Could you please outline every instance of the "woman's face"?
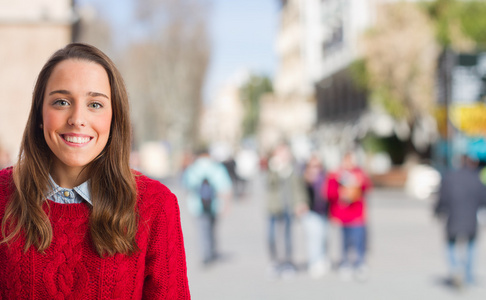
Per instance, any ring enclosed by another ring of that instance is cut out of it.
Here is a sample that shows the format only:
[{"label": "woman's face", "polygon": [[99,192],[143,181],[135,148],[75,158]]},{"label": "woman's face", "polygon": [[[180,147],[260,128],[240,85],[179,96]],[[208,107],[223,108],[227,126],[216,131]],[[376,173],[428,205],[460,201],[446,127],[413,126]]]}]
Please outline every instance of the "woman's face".
[{"label": "woman's face", "polygon": [[54,173],[60,172],[72,174],[78,172],[100,154],[106,145],[110,134],[110,128],[112,117],[111,92],[110,85],[107,73],[101,65],[90,61],[73,59],[69,59],[61,62],[55,66],[49,79],[48,79],[44,96],[42,113],[43,119],[43,130],[45,139],[54,156]]}]

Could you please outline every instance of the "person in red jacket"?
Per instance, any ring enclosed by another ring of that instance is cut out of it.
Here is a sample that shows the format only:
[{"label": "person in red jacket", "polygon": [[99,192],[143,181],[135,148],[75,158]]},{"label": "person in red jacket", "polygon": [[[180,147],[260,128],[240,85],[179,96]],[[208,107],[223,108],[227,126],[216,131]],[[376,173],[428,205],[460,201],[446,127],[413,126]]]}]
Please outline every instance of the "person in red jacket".
[{"label": "person in red jacket", "polygon": [[129,164],[131,133],[127,93],[121,75],[108,57],[94,46],[72,43],[54,53],[41,70],[34,89],[32,104],[22,141],[18,160],[15,166],[0,171],[0,299],[190,299],[186,268],[185,253],[177,199],[171,191],[160,183],[130,169]]},{"label": "person in red jacket", "polygon": [[[330,215],[331,221],[339,224],[342,228],[342,238],[343,242],[340,269],[340,274],[343,279],[349,279],[352,274],[352,269],[354,269],[358,279],[365,279],[366,275],[365,257],[366,251],[366,206],[365,195],[371,186],[371,181],[364,171],[356,165],[354,154],[348,151],[344,156],[340,167],[334,172],[329,173],[326,182],[326,184],[322,191],[328,199],[330,207]],[[356,253],[354,261],[351,261],[351,253],[353,249]]]}]

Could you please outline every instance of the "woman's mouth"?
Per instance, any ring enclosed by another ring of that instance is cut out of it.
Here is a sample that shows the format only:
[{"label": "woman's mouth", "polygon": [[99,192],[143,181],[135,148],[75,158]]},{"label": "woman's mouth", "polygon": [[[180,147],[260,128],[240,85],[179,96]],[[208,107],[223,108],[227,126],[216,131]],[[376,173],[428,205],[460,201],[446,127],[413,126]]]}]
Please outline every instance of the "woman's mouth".
[{"label": "woman's mouth", "polygon": [[91,137],[84,136],[84,137],[79,136],[63,135],[62,136],[62,137],[65,141],[76,144],[84,144],[88,143],[91,139]]}]

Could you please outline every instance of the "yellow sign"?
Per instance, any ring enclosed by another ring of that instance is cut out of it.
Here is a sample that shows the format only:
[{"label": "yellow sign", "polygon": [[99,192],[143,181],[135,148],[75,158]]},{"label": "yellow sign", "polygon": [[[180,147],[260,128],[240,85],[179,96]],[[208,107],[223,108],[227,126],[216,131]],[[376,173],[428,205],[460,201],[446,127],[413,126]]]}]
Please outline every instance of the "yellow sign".
[{"label": "yellow sign", "polygon": [[471,136],[486,136],[486,105],[483,103],[476,103],[474,104],[455,104],[450,106],[449,111],[449,118],[451,122],[457,129],[461,131],[465,134]]},{"label": "yellow sign", "polygon": [[438,131],[442,138],[446,139],[447,137],[447,112],[445,106],[437,106],[435,110],[435,118],[437,123]]}]

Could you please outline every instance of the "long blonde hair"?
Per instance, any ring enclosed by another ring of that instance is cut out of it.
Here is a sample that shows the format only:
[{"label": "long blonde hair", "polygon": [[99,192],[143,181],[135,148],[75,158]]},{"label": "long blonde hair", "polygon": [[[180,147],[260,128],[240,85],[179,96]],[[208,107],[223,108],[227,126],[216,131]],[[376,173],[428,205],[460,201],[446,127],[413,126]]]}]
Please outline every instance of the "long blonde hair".
[{"label": "long blonde hair", "polygon": [[55,66],[62,61],[69,59],[85,60],[99,64],[106,70],[110,82],[112,101],[112,117],[109,140],[103,151],[88,165],[86,170],[90,176],[90,191],[93,204],[89,219],[91,239],[99,256],[112,255],[116,253],[130,254],[138,249],[135,238],[138,226],[136,207],[137,192],[134,176],[129,167],[129,160],[131,145],[131,133],[128,98],[124,82],[113,62],[102,52],[93,46],[77,43],[72,43],[54,53],[46,63],[40,72],[34,89],[31,109],[23,136],[18,161],[13,170],[14,191],[8,204],[2,222],[2,243],[7,243],[19,237],[22,231],[25,237],[24,252],[34,245],[41,253],[49,247],[53,238],[52,227],[48,216],[43,208],[48,187],[49,173],[53,155],[46,142],[40,125],[43,119],[42,112],[43,101],[47,82]]}]

